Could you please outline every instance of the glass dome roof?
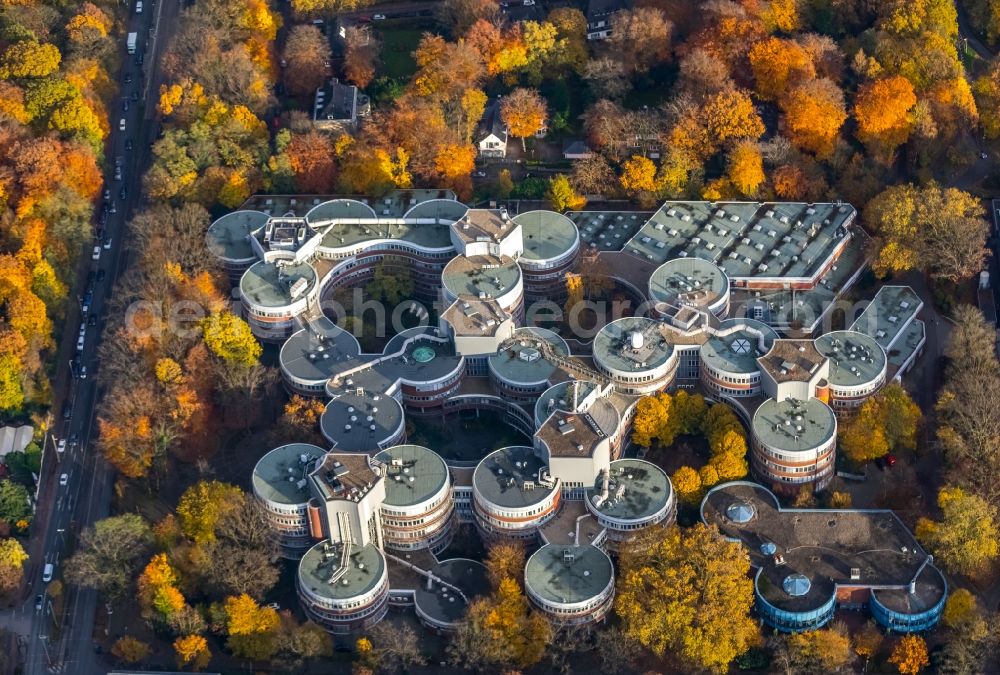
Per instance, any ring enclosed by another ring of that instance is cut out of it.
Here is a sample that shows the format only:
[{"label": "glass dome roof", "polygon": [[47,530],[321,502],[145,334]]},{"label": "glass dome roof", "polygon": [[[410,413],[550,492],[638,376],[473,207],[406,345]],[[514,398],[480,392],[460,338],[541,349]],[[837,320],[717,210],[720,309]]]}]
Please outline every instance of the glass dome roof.
[{"label": "glass dome roof", "polygon": [[729,505],[726,509],[726,515],[732,522],[740,524],[746,523],[753,519],[755,515],[755,510],[752,504],[744,501],[740,501]]},{"label": "glass dome roof", "polygon": [[795,573],[788,576],[783,580],[782,585],[784,590],[788,595],[797,597],[807,595],[811,587],[811,583],[807,577],[801,574]]},{"label": "glass dome roof", "polygon": [[761,552],[766,555],[772,555],[776,552],[777,548],[775,544],[770,542],[764,542],[760,547]]}]

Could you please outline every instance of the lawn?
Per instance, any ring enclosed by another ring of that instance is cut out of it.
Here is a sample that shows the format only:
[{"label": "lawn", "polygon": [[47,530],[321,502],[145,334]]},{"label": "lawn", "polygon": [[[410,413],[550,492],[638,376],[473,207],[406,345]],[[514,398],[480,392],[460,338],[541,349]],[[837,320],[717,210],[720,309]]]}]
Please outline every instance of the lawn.
[{"label": "lawn", "polygon": [[412,53],[416,48],[424,32],[433,31],[432,24],[415,24],[412,20],[402,23],[390,22],[375,29],[376,33],[383,44],[381,52],[383,61],[382,74],[392,78],[408,79],[416,70],[416,64],[413,58]]}]

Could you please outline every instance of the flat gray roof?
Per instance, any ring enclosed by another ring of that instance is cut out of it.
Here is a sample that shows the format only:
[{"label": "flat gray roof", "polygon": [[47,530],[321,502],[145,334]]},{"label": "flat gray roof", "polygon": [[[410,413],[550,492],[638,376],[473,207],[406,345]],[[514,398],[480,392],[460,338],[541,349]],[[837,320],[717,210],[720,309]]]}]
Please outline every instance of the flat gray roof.
[{"label": "flat gray roof", "polygon": [[595,251],[620,251],[625,245],[640,229],[653,212],[619,211],[577,211],[565,214],[578,226],[582,243],[589,249]]},{"label": "flat gray roof", "polygon": [[334,443],[337,451],[378,453],[381,443],[387,442],[400,427],[403,422],[403,411],[401,406],[393,397],[366,391],[359,396],[354,390],[339,394],[328,403],[320,418],[320,423],[323,434]]},{"label": "flat gray roof", "polygon": [[[651,319],[643,317],[626,317],[607,324],[598,333],[593,342],[593,354],[605,364],[625,372],[633,372],[650,370],[666,362],[673,354],[674,346],[665,340],[659,329],[659,323]],[[643,333],[643,345],[637,350],[632,349],[630,339],[633,332]]]},{"label": "flat gray roof", "polygon": [[[943,597],[944,583],[939,574],[917,576],[928,557],[911,533],[891,510],[782,509],[772,492],[759,485],[741,481],[722,485],[710,491],[702,502],[701,513],[704,523],[718,526],[724,536],[741,542],[746,548],[753,565],[761,570],[756,582],[758,592],[773,606],[789,611],[803,612],[820,606],[832,597],[836,584],[867,587],[887,586],[899,588],[887,596],[897,609],[902,607],[899,596],[911,596],[910,607],[927,609]],[[805,594],[795,595],[785,592],[784,582],[791,575],[802,575],[808,582],[799,585],[799,590],[806,589]],[[907,586],[915,577],[918,581],[917,594],[910,594]],[[737,513],[750,518],[743,524],[732,518]],[[766,553],[762,547],[767,544],[775,546],[773,553]],[[851,579],[851,569],[857,569],[860,579]],[[884,591],[878,591],[880,601]]]},{"label": "flat gray roof", "polygon": [[674,306],[693,305],[700,307],[710,306],[729,290],[729,280],[724,271],[713,263],[699,258],[686,257],[669,260],[657,268],[650,278],[648,286],[650,298],[654,303],[663,302]]},{"label": "flat gray roof", "polygon": [[835,331],[823,335],[815,340],[817,350],[829,359],[829,379],[832,384],[840,386],[850,386],[868,382],[886,369],[886,354],[876,340],[864,334],[853,331]]},{"label": "flat gray roof", "polygon": [[453,200],[455,196],[452,191],[444,189],[398,189],[391,191],[382,197],[377,199],[362,195],[284,195],[260,194],[251,196],[240,208],[258,210],[271,215],[281,216],[288,214],[302,217],[312,209],[328,201],[343,199],[350,199],[371,206],[379,217],[402,218],[406,212],[422,202],[437,199]]},{"label": "flat gray roof", "polygon": [[433,218],[438,220],[442,224],[448,225],[461,219],[469,210],[468,206],[460,202],[450,199],[432,199],[419,203],[406,212],[404,217],[408,219],[422,219]]},{"label": "flat gray roof", "polygon": [[360,220],[377,219],[376,212],[367,204],[353,199],[345,198],[326,201],[310,209],[306,215],[306,219],[314,229],[321,227],[330,221],[341,220]]},{"label": "flat gray roof", "polygon": [[[488,594],[491,590],[485,566],[476,561],[465,559],[450,559],[438,563],[429,570],[432,575],[450,585],[459,588],[470,603],[477,598]],[[433,583],[429,590],[422,576],[421,581],[415,589],[415,603],[422,612],[443,623],[456,624],[463,620],[468,604],[452,589],[440,583]]]},{"label": "flat gray roof", "polygon": [[[733,373],[754,373],[761,370],[756,358],[764,355],[773,345],[778,336],[774,330],[762,322],[751,319],[728,319],[719,325],[720,331],[742,326],[743,329],[721,336],[710,336],[700,348],[700,358],[714,367]],[[763,334],[765,351],[760,352],[760,339],[745,328],[749,328]]]},{"label": "flat gray roof", "polygon": [[386,503],[390,506],[406,507],[421,503],[438,492],[448,480],[449,475],[447,466],[438,454],[422,446],[414,445],[399,445],[387,449],[377,454],[375,459],[386,464]]},{"label": "flat gray roof", "polygon": [[234,211],[219,218],[210,225],[206,233],[207,244],[210,251],[216,256],[235,260],[250,260],[257,257],[249,240],[252,233],[265,226],[269,218],[267,214],[257,211]]},{"label": "flat gray roof", "polygon": [[918,295],[909,286],[882,286],[863,313],[859,316],[850,329],[866,334],[876,339],[887,352],[909,322],[914,318],[922,306],[922,302]]},{"label": "flat gray roof", "polygon": [[525,568],[525,584],[527,589],[549,602],[567,604],[583,602],[600,594],[613,579],[614,571],[612,562],[608,555],[593,545],[567,546],[549,544],[543,546],[528,559]]},{"label": "flat gray roof", "polygon": [[[368,367],[337,378],[337,389],[346,392],[361,387],[368,391],[383,393],[395,382],[402,378],[410,381],[423,382],[439,379],[458,370],[463,362],[463,358],[455,353],[453,344],[430,339],[437,329],[429,327],[419,327],[404,331],[392,338],[384,349],[384,354],[395,353],[402,349],[405,341],[410,338],[415,338],[400,356],[384,359]],[[432,351],[435,355],[431,360],[422,362],[414,359],[414,352],[421,348]]]},{"label": "flat gray roof", "polygon": [[774,399],[768,399],[758,408],[753,418],[753,429],[755,434],[768,445],[778,450],[790,452],[814,449],[830,439],[836,434],[836,417],[828,405],[814,398],[804,401],[786,399],[780,402]]},{"label": "flat gray roof", "polygon": [[360,547],[351,543],[346,573],[334,584],[328,582],[337,570],[340,560],[340,554],[324,556],[325,547],[339,551],[339,547],[346,544],[330,544],[324,541],[310,548],[301,559],[299,566],[299,576],[300,582],[318,596],[336,600],[345,600],[373,590],[377,585],[387,564],[381,552],[372,544]]},{"label": "flat gray roof", "polygon": [[566,356],[570,353],[567,343],[557,334],[547,329],[532,327],[522,327],[516,329],[512,339],[508,340],[497,353],[489,357],[490,366],[507,380],[522,383],[534,383],[546,380],[557,370],[557,365],[546,359],[537,347],[539,342],[544,341],[557,353]]},{"label": "flat gray roof", "polygon": [[[477,466],[473,475],[475,489],[492,503],[502,507],[515,508],[523,508],[539,502],[552,493],[555,487],[548,488],[540,484],[538,474],[540,470],[546,466],[546,462],[539,456],[534,448],[526,446],[512,446],[497,450],[485,457]],[[533,484],[534,488],[525,490],[523,484],[527,481]]]},{"label": "flat gray roof", "polygon": [[[258,460],[252,475],[253,488],[258,495],[272,502],[293,505],[304,504],[311,498],[306,479],[312,469],[315,461],[325,455],[325,450],[312,444],[300,443],[291,443],[271,450]],[[307,461],[301,461],[304,455]]]},{"label": "flat gray roof", "polygon": [[523,257],[528,260],[546,260],[558,257],[571,249],[578,237],[577,229],[572,220],[561,214],[544,209],[522,213],[514,217],[513,221],[522,227],[522,237],[524,246]]},{"label": "flat gray roof", "polygon": [[311,321],[308,327],[294,333],[283,343],[279,355],[280,364],[292,375],[301,379],[315,381],[327,379],[335,373],[364,361],[359,358],[360,347],[355,337],[337,326],[329,319],[324,316]]},{"label": "flat gray roof", "polygon": [[918,350],[925,339],[925,325],[923,321],[916,319],[911,322],[897,339],[890,350],[888,355],[889,363],[897,368],[901,367],[911,356],[914,352]]},{"label": "flat gray roof", "polygon": [[735,202],[671,202],[667,201],[623,248],[644,259],[660,262],[683,256],[696,257],[715,262],[732,278],[767,277],[781,276],[807,278],[817,274],[845,233],[844,227],[855,217],[855,209],[848,204],[783,202],[777,203]]},{"label": "flat gray roof", "polygon": [[301,278],[308,280],[308,287],[297,297],[304,297],[317,282],[316,272],[309,264],[286,263],[279,269],[278,264],[260,261],[251,266],[241,277],[240,286],[242,294],[256,304],[266,307],[281,307],[290,304],[292,300],[289,290],[291,284]]},{"label": "flat gray roof", "polygon": [[454,296],[471,295],[478,297],[482,292],[496,298],[507,292],[517,283],[521,276],[521,269],[512,258],[493,256],[456,256],[446,265],[442,273],[442,283]]},{"label": "flat gray roof", "polygon": [[555,411],[574,412],[573,400],[575,395],[577,401],[582,402],[598,385],[592,381],[584,380],[567,380],[555,384],[548,388],[535,402],[534,410],[535,426],[540,427]]},{"label": "flat gray roof", "polygon": [[[638,520],[650,517],[665,507],[672,497],[672,486],[665,472],[659,467],[649,462],[636,459],[621,459],[611,463],[609,494],[614,496],[619,485],[624,488],[621,498],[605,500],[596,510],[613,518],[625,520]],[[587,488],[587,499],[592,501],[593,496],[602,493],[602,482],[599,478],[594,488]]]}]

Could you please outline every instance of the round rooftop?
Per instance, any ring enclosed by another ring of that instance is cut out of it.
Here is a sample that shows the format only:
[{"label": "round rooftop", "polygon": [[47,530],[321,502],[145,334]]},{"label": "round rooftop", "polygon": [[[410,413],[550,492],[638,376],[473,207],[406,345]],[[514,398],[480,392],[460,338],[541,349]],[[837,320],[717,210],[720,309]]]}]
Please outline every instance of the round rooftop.
[{"label": "round rooftop", "polygon": [[386,492],[385,505],[399,507],[407,507],[417,505],[438,494],[449,481],[448,469],[441,457],[436,453],[424,447],[416,445],[399,445],[387,449],[375,455],[375,459],[386,464],[385,488]]},{"label": "round rooftop", "polygon": [[[510,446],[494,451],[480,461],[473,473],[473,485],[476,493],[492,504],[506,508],[525,508],[542,501],[555,490],[555,485],[546,487],[540,483],[540,472],[548,465],[536,453],[534,448],[526,446]],[[523,489],[526,481],[532,484],[532,489]]]},{"label": "round rooftop", "polygon": [[414,598],[417,610],[440,624],[455,625],[463,620],[468,604],[452,587],[458,588],[469,602],[490,592],[490,586],[485,566],[476,561],[465,559],[449,559],[436,564],[430,569],[431,575],[447,584],[433,583],[429,590],[426,583],[419,583],[415,589]]},{"label": "round rooftop", "polygon": [[468,295],[479,296],[483,293],[495,298],[507,293],[521,280],[521,269],[512,258],[492,256],[463,256],[459,255],[448,262],[442,273],[442,283],[453,298]]},{"label": "round rooftop", "polygon": [[655,270],[649,280],[649,298],[655,303],[664,302],[675,307],[685,305],[707,308],[714,306],[718,301],[729,293],[729,278],[723,270],[710,261],[695,257],[684,257],[667,261]]},{"label": "round rooftop", "polygon": [[257,462],[252,475],[252,484],[254,492],[258,497],[277,504],[299,505],[304,504],[311,498],[307,485],[306,480],[316,460],[326,454],[325,450],[314,445],[302,443],[292,443],[275,448],[267,453]]},{"label": "round rooftop", "polygon": [[340,221],[377,220],[377,214],[368,204],[352,199],[334,199],[322,203],[309,210],[305,217],[308,223],[314,228],[331,222]]},{"label": "round rooftop", "polygon": [[852,331],[835,331],[823,335],[815,340],[816,349],[830,360],[829,369],[829,382],[835,386],[855,386],[870,382],[884,375],[887,363],[886,353],[875,339],[863,333]]},{"label": "round rooftop", "polygon": [[407,211],[403,217],[408,220],[421,220],[433,219],[442,224],[449,224],[460,220],[468,211],[468,206],[458,201],[447,199],[432,199],[418,203]]},{"label": "round rooftop", "polygon": [[718,335],[711,336],[699,349],[699,355],[701,360],[716,369],[730,373],[746,374],[759,372],[760,368],[757,359],[768,352],[778,335],[772,328],[762,322],[751,319],[729,319],[721,323],[718,328]]},{"label": "round rooftop", "polygon": [[[240,290],[242,295],[254,304],[264,307],[284,307],[299,299],[306,297],[317,282],[316,271],[308,264],[283,263],[280,267],[276,263],[261,261],[251,266],[242,276],[240,282]],[[292,294],[292,290],[300,279],[306,279],[305,288],[296,288],[295,298]]]},{"label": "round rooftop", "polygon": [[753,434],[757,439],[775,450],[788,452],[811,451],[824,445],[835,437],[837,428],[836,417],[829,406],[815,398],[804,401],[786,399],[780,402],[774,399],[768,399],[758,408],[753,418]]},{"label": "round rooftop", "polygon": [[554,412],[558,411],[570,413],[574,412],[573,403],[575,397],[578,406],[599,387],[594,382],[583,380],[572,380],[557,383],[546,389],[536,401],[534,411],[536,428],[540,427]]},{"label": "round rooftop", "polygon": [[310,326],[292,334],[282,345],[279,354],[279,361],[283,369],[291,376],[300,380],[312,382],[322,382],[343,369],[349,363],[357,358],[361,350],[357,339],[349,332],[340,328],[324,316],[313,321]]},{"label": "round rooftop", "polygon": [[612,561],[608,555],[593,545],[571,546],[548,544],[543,546],[530,557],[525,566],[525,587],[530,594],[554,605],[568,605],[586,602],[600,595],[613,583],[614,573]]},{"label": "round rooftop", "polygon": [[591,510],[603,515],[620,520],[646,520],[660,513],[669,506],[673,498],[671,482],[664,471],[659,467],[647,461],[635,459],[621,459],[611,463],[610,467],[608,499],[601,499],[603,487],[600,477],[595,486],[587,489],[587,497]]},{"label": "round rooftop", "polygon": [[404,417],[401,405],[393,397],[366,392],[360,395],[353,391],[342,394],[328,403],[320,418],[320,425],[323,435],[334,444],[338,451],[376,453],[386,443],[401,435]]},{"label": "round rooftop", "polygon": [[[300,562],[298,571],[299,583],[313,595],[332,601],[342,602],[369,593],[378,587],[386,573],[386,562],[384,556],[375,546],[370,544],[363,547],[351,544],[345,573],[333,584],[329,581],[337,571],[341,558],[339,552],[341,544],[332,545],[325,541],[314,546],[306,552]],[[336,555],[327,555],[327,549]]]},{"label": "round rooftop", "polygon": [[240,210],[224,215],[211,224],[206,233],[207,245],[212,254],[219,258],[234,261],[250,261],[257,257],[250,241],[253,232],[265,226],[270,216],[260,211],[246,210]]},{"label": "round rooftop", "polygon": [[522,258],[528,261],[537,263],[557,258],[579,246],[579,235],[576,225],[566,216],[552,211],[544,210],[537,210],[519,214],[513,218],[513,222],[522,228],[523,251]]},{"label": "round rooftop", "polygon": [[665,339],[659,329],[660,324],[652,319],[644,317],[626,317],[607,324],[598,333],[593,342],[593,354],[595,359],[609,369],[630,373],[652,370],[666,363],[673,356],[674,346]]},{"label": "round rooftop", "polygon": [[557,368],[543,356],[540,343],[544,342],[556,353],[565,356],[571,352],[562,337],[547,329],[532,327],[522,327],[515,330],[513,337],[505,343],[505,347],[489,357],[490,368],[503,379],[513,384],[527,385],[545,382]]}]

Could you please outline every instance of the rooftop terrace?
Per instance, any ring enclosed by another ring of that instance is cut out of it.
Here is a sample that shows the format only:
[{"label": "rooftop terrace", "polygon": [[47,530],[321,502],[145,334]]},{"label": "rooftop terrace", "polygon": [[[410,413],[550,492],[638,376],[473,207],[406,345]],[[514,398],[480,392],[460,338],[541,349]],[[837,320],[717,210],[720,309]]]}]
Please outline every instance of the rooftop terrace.
[{"label": "rooftop terrace", "polygon": [[870,382],[886,371],[887,362],[885,353],[877,341],[865,334],[852,331],[836,331],[822,335],[815,341],[816,349],[830,360],[829,379],[831,384],[839,386],[852,386]]},{"label": "rooftop terrace", "polygon": [[[339,601],[346,600],[374,590],[377,586],[386,568],[386,561],[381,552],[372,544],[361,547],[351,544],[331,544],[327,542],[322,542],[308,550],[299,563],[299,579],[301,584],[317,596]],[[337,571],[341,557],[339,553],[340,546],[351,546],[346,571],[335,584],[329,581]]]},{"label": "rooftop terrace", "polygon": [[354,454],[339,452],[326,454],[321,463],[316,466],[310,477],[319,494],[326,500],[340,499],[345,500],[355,500],[362,497],[370,491],[380,477],[373,469],[368,454]]},{"label": "rooftop terrace", "polygon": [[[741,542],[746,548],[753,564],[761,570],[757,583],[758,592],[771,604],[782,609],[798,612],[816,608],[830,599],[836,585],[859,587],[889,586],[905,590],[927,561],[927,556],[909,531],[891,510],[870,510],[781,509],[773,493],[758,485],[746,482],[724,484],[709,492],[701,506],[702,519],[708,524],[717,525],[725,536]],[[918,584],[916,600],[929,607],[944,593],[942,578],[938,584]],[[804,576],[807,582],[791,584],[789,594],[784,583],[792,575]],[[895,592],[909,596],[909,590]]]},{"label": "rooftop terrace", "polygon": [[[730,319],[720,323],[718,330],[727,334],[710,336],[700,348],[700,358],[712,367],[731,373],[756,373],[761,369],[756,360],[764,354],[760,351],[761,341],[757,334],[763,335],[763,347],[768,351],[778,337],[776,332],[764,323],[750,319]],[[739,328],[733,332],[727,332],[735,328]]]},{"label": "rooftop terrace", "polygon": [[672,498],[672,486],[665,472],[654,464],[639,459],[621,459],[611,463],[610,468],[608,498],[603,500],[598,507],[593,498],[602,496],[603,482],[599,477],[594,487],[587,489],[587,498],[598,512],[611,518],[627,521],[648,519],[665,508]]},{"label": "rooftop terrace", "polygon": [[544,210],[537,210],[519,214],[513,218],[513,222],[521,226],[524,248],[523,257],[530,261],[540,261],[554,259],[570,250],[577,241],[579,236],[575,224],[568,217],[555,212]]},{"label": "rooftop terrace", "polygon": [[538,348],[538,343],[544,340],[556,353],[566,356],[570,353],[566,343],[558,334],[545,329],[533,327],[517,328],[513,337],[505,343],[497,353],[489,357],[489,364],[500,376],[513,383],[532,384],[546,381],[558,367],[546,359]]},{"label": "rooftop terrace", "polygon": [[600,549],[589,544],[580,546],[564,546],[548,544],[542,547],[529,558],[525,567],[525,586],[533,593],[551,603],[562,604],[580,603],[600,595],[613,581],[614,571],[611,559]]},{"label": "rooftop terrace", "polygon": [[402,407],[393,397],[367,391],[345,392],[330,400],[320,418],[320,424],[323,434],[334,443],[336,449],[347,452],[378,452],[384,444],[402,431],[404,415]]},{"label": "rooftop terrace", "polygon": [[[260,261],[251,266],[240,279],[240,288],[242,295],[255,304],[264,307],[283,307],[291,304],[294,300],[306,297],[317,282],[316,271],[308,264],[279,264]],[[295,286],[300,279],[305,279],[305,286]],[[297,291],[293,297],[292,288]]]},{"label": "rooftop terrace", "polygon": [[513,508],[524,508],[542,501],[556,489],[556,484],[549,488],[540,483],[539,472],[547,465],[533,448],[525,446],[514,446],[500,449],[486,456],[476,467],[473,477],[475,489],[490,502],[502,507]]},{"label": "rooftop terrace", "polygon": [[512,258],[493,256],[456,256],[446,265],[442,274],[442,284],[455,297],[470,295],[478,297],[482,294],[492,297],[498,297],[507,292],[518,283],[521,277],[521,269]]},{"label": "rooftop terrace", "polygon": [[398,445],[380,452],[375,456],[376,460],[386,465],[386,498],[385,502],[388,506],[407,507],[419,504],[438,493],[448,481],[449,477],[448,469],[441,457],[434,452],[424,447],[415,445]]},{"label": "rooftop terrace", "polygon": [[813,377],[816,371],[825,362],[826,357],[817,350],[813,341],[806,339],[779,339],[773,341],[771,349],[763,356],[757,359],[761,369],[766,372],[777,382],[809,382]]},{"label": "rooftop terrace", "polygon": [[774,399],[764,401],[753,416],[753,430],[755,435],[768,446],[779,451],[792,452],[815,449],[835,436],[837,427],[835,415],[828,405],[814,398],[804,401],[786,399],[779,402]]},{"label": "rooftop terrace", "polygon": [[271,450],[259,460],[253,471],[252,480],[255,493],[261,497],[275,503],[293,505],[305,504],[310,498],[306,480],[316,461],[324,455],[326,451],[314,445],[302,443],[291,443]]},{"label": "rooftop terrace", "polygon": [[[651,370],[667,362],[673,354],[675,348],[662,336],[659,323],[651,319],[642,317],[626,317],[607,324],[598,333],[593,342],[593,353],[595,357],[608,366],[624,372],[635,372]],[[632,333],[640,333],[642,337],[637,348],[632,340]]]},{"label": "rooftop terrace", "polygon": [[207,244],[210,252],[214,255],[232,260],[240,260],[244,261],[256,258],[256,254],[250,241],[251,234],[264,227],[269,217],[266,213],[255,211],[235,211],[221,217],[211,224],[206,233]]}]

